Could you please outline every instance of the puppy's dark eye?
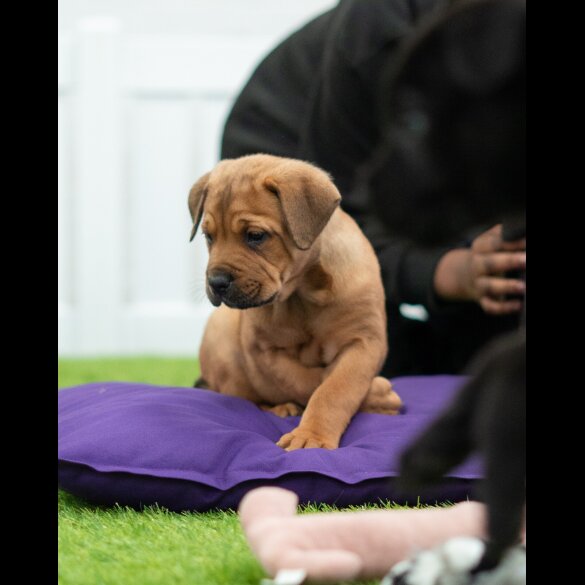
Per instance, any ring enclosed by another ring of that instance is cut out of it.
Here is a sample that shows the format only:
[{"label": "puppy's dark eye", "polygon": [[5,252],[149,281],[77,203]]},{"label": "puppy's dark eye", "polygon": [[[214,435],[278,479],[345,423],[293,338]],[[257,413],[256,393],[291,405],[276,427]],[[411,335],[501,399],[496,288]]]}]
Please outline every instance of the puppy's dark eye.
[{"label": "puppy's dark eye", "polygon": [[213,239],[211,235],[207,233],[205,233],[203,234],[208,244],[211,245],[213,241]]},{"label": "puppy's dark eye", "polygon": [[250,231],[246,233],[246,240],[247,244],[253,247],[258,245],[262,243],[267,239],[269,235],[267,232],[259,231]]}]

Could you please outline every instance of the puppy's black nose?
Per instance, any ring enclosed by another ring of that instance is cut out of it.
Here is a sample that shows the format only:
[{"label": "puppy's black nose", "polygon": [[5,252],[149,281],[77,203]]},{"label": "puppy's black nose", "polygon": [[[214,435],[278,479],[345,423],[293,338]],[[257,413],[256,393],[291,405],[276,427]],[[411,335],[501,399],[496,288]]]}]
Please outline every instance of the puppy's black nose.
[{"label": "puppy's black nose", "polygon": [[221,296],[225,294],[229,288],[233,280],[233,276],[229,273],[225,272],[216,272],[208,275],[208,283],[210,287],[216,295]]}]

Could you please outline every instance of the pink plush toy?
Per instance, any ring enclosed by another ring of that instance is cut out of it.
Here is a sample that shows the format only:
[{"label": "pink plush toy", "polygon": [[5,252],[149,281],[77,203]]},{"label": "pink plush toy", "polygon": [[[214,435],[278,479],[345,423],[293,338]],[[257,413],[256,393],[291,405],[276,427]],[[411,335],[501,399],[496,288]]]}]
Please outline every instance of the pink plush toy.
[{"label": "pink plush toy", "polygon": [[485,505],[474,502],[465,502],[443,508],[368,511],[354,512],[349,511],[323,514],[296,515],[298,497],[292,492],[276,487],[262,487],[251,491],[242,500],[239,507],[240,520],[251,548],[267,572],[272,576],[285,569],[303,569],[308,580],[329,581],[381,578],[398,562],[423,549],[434,547],[453,537],[486,538]]}]

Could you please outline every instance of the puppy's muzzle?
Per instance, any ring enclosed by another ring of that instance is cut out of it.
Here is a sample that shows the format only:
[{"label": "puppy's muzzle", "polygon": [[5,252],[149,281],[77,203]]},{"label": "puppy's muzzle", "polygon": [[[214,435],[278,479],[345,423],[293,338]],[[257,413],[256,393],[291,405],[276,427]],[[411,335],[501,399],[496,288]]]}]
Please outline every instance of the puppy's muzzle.
[{"label": "puppy's muzzle", "polygon": [[229,273],[221,271],[211,274],[208,278],[209,285],[214,293],[220,297],[226,294],[231,285],[233,281],[233,276]]},{"label": "puppy's muzzle", "polygon": [[207,275],[207,295],[209,299],[214,306],[218,306],[222,303],[231,308],[244,309],[262,306],[271,302],[276,298],[277,292],[274,292],[269,298],[262,298],[261,293],[262,287],[259,282],[253,281],[244,282],[243,289],[239,285],[234,274],[225,270],[214,270]]},{"label": "puppy's muzzle", "polygon": [[219,306],[230,290],[234,279],[232,274],[226,271],[216,271],[209,274],[207,278],[210,294],[209,296],[211,301],[215,306]]}]

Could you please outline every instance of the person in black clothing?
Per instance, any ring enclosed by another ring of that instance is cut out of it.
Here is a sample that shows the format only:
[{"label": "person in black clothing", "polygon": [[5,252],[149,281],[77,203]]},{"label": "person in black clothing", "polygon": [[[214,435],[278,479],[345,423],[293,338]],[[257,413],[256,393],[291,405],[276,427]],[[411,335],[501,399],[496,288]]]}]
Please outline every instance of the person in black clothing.
[{"label": "person in black clothing", "polygon": [[[402,238],[393,237],[380,223],[358,178],[360,170],[370,161],[381,138],[380,93],[384,91],[385,73],[396,58],[399,45],[414,29],[446,6],[449,0],[341,0],[336,7],[311,21],[275,48],[259,65],[238,97],[225,124],[221,150],[221,159],[261,153],[301,159],[314,163],[331,174],[342,195],[342,206],[358,223],[374,247],[380,263],[387,299],[389,353],[382,374],[387,376],[460,373],[477,350],[492,338],[518,326],[525,286],[520,278],[504,278],[501,274],[525,268],[525,240],[503,243],[501,226],[487,226],[479,232],[461,235],[461,239],[451,245],[429,249]],[[409,305],[419,305],[416,319],[412,319],[412,309]],[[392,185],[387,185],[388,198],[392,197]]]}]

